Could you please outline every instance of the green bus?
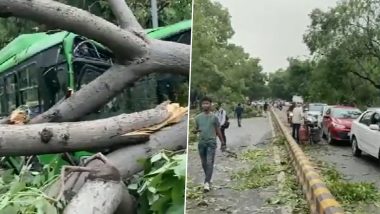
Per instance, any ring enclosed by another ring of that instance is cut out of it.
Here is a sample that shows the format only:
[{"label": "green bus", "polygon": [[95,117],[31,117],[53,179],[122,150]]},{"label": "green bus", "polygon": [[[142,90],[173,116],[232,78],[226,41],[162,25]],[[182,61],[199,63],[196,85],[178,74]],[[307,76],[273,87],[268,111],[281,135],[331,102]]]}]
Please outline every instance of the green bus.
[{"label": "green bus", "polygon": [[[58,101],[69,94],[78,90],[99,76],[112,65],[114,57],[111,51],[94,41],[73,33],[64,31],[51,31],[20,35],[3,48],[0,52],[0,116],[8,116],[16,107],[24,105],[28,107],[32,117],[45,111],[51,107]],[[176,97],[175,91],[179,84],[188,82],[188,78],[178,75],[152,74],[140,80],[131,87],[125,90],[101,109],[86,116],[85,120],[107,117],[119,114],[139,111],[150,108],[167,99],[175,101]],[[172,25],[146,30],[148,37],[168,41],[190,44],[191,38],[191,20],[186,20]],[[42,165],[51,163],[53,161],[58,162],[57,171],[62,164],[78,164],[78,159],[93,154],[88,152],[82,152],[59,154],[50,154],[37,156],[38,160]],[[18,171],[23,164],[19,158],[3,157],[2,162]]]}]

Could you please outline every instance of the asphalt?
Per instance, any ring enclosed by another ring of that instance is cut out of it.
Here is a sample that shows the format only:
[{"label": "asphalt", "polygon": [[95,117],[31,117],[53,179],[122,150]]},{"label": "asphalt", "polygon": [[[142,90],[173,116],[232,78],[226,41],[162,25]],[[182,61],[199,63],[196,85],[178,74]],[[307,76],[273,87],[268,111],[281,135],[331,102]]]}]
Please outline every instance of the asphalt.
[{"label": "asphalt", "polygon": [[[280,209],[267,206],[266,202],[269,198],[274,196],[276,192],[275,188],[240,190],[239,191],[231,187],[234,181],[230,179],[231,174],[239,170],[249,167],[241,163],[236,157],[246,149],[261,148],[267,147],[271,139],[272,133],[270,124],[267,118],[259,117],[261,118],[243,119],[241,128],[237,127],[237,121],[231,120],[230,128],[226,130],[227,142],[227,147],[230,152],[222,153],[218,146],[215,162],[215,166],[212,183],[213,189],[208,193],[203,193],[203,200],[187,199],[186,209],[186,213],[191,214],[197,214],[206,213],[210,214],[229,213],[269,213],[281,213]],[[187,178],[188,183],[188,191],[194,191],[189,189],[195,189],[195,187],[201,187],[204,177],[195,143],[189,145]]]},{"label": "asphalt", "polygon": [[[322,140],[321,142],[315,145],[309,145],[305,148],[307,149],[306,153],[314,159],[322,161],[335,166],[336,170],[340,172],[347,180],[355,182],[369,182],[374,183],[380,190],[380,161],[366,154],[363,154],[362,157],[356,157],[352,155],[351,146],[349,142],[337,142],[332,145],[327,144],[326,140]],[[281,112],[277,110],[276,111],[281,117],[284,123],[286,119],[285,109]]]}]

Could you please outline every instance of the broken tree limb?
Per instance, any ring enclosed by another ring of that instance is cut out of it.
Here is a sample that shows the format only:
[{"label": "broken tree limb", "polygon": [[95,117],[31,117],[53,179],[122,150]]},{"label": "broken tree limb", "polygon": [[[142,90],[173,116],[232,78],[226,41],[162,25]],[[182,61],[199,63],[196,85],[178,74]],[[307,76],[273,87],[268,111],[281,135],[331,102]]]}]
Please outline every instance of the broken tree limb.
[{"label": "broken tree limb", "polygon": [[62,102],[58,103],[46,112],[33,119],[30,123],[57,122],[66,122],[77,121],[82,117],[99,109],[120,93],[123,90],[139,79],[146,75],[157,72],[160,73],[171,73],[188,75],[190,64],[190,46],[176,43],[153,40],[148,41],[138,33],[125,30],[103,19],[83,10],[50,0],[15,0],[11,1],[5,0],[0,0],[0,15],[3,14],[24,18],[79,34],[95,40],[110,48],[115,54],[120,65],[115,64],[102,75],[81,89],[72,96]]},{"label": "broken tree limb", "polygon": [[108,0],[111,9],[113,13],[117,19],[119,24],[121,28],[130,30],[135,31],[140,33],[144,33],[143,29],[139,23],[138,22],[132,11],[128,5],[127,5],[125,0]]},{"label": "broken tree limb", "polygon": [[133,64],[126,66],[115,64],[103,74],[73,94],[73,95],[62,102],[58,103],[45,112],[37,116],[30,121],[30,124],[48,122],[66,122],[77,121],[82,117],[97,110],[109,102],[114,97],[120,93],[124,89],[142,77],[153,72],[164,73],[170,73],[188,75],[189,73],[190,57],[190,46],[177,43],[154,40],[150,46],[151,49],[149,59],[141,64]]},{"label": "broken tree limb", "polygon": [[66,169],[70,169],[72,171],[87,171],[90,173],[86,183],[82,186],[80,190],[68,204],[65,208],[63,214],[77,214],[88,213],[111,214],[115,212],[119,205],[122,200],[123,193],[124,189],[123,188],[124,184],[123,183],[120,175],[117,169],[109,163],[109,162],[100,152],[92,157],[93,160],[97,159],[103,162],[105,164],[100,168],[78,167],[74,166],[66,167]]},{"label": "broken tree limb", "polygon": [[88,121],[68,123],[52,123],[25,125],[6,125],[0,126],[0,156],[11,155],[32,155],[52,153],[59,153],[72,151],[89,150],[113,147],[122,144],[130,144],[138,142],[144,142],[149,139],[149,135],[140,135],[122,136],[126,133],[132,132],[136,130],[153,126],[165,122],[173,113],[175,109],[171,106],[177,104],[169,104],[166,102],[153,109],[131,114],[124,114],[110,118]]},{"label": "broken tree limb", "polygon": [[45,24],[52,27],[56,27],[62,29],[93,39],[101,43],[111,49],[115,54],[121,58],[131,60],[141,57],[145,54],[147,45],[145,41],[131,32],[124,30],[110,22],[107,21],[84,10],[51,0],[11,0],[0,0],[0,14],[12,14],[12,16],[23,18]]},{"label": "broken tree limb", "polygon": [[[185,149],[187,144],[187,115],[182,118],[182,120],[178,123],[160,130],[150,136],[150,140],[143,144],[128,146],[117,150],[107,155],[106,156],[112,165],[115,166],[123,178],[127,178],[143,170],[143,166],[138,161],[144,158],[147,158],[156,153],[162,150],[168,150],[173,151]],[[65,198],[69,200],[71,195],[75,195],[83,185],[89,173],[83,172],[73,172],[67,179],[65,183]],[[57,197],[59,194],[61,181],[58,180],[44,191],[51,197]],[[98,168],[105,164],[98,160],[93,160],[88,163],[86,167],[93,167]],[[133,199],[128,193],[124,193],[123,201],[133,204]],[[122,210],[129,208],[127,207],[123,207]]]}]

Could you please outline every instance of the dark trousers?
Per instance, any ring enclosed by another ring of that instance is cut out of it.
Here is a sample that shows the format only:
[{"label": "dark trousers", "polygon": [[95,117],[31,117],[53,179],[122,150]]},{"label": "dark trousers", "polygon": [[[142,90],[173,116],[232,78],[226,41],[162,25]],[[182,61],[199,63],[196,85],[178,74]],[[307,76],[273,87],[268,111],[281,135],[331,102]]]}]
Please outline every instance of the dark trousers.
[{"label": "dark trousers", "polygon": [[241,127],[241,122],[242,116],[241,115],[237,115],[238,127]]},{"label": "dark trousers", "polygon": [[224,140],[224,144],[220,145],[225,148],[226,146],[226,140],[225,129],[222,125],[221,130],[222,136]]},{"label": "dark trousers", "polygon": [[206,182],[210,183],[212,177],[214,164],[215,154],[216,148],[216,144],[207,144],[199,143],[198,146],[199,154],[201,159],[202,167],[204,171],[205,177],[205,184]]},{"label": "dark trousers", "polygon": [[292,137],[297,141],[295,142],[299,143],[299,133],[301,124],[294,124],[293,122],[292,127]]}]

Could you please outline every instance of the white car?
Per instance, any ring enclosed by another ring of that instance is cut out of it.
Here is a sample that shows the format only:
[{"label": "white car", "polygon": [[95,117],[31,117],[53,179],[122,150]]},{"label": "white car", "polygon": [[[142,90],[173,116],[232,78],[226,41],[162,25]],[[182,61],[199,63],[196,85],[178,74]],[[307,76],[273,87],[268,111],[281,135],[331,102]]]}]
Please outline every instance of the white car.
[{"label": "white car", "polygon": [[361,155],[362,151],[376,158],[380,159],[380,108],[372,108],[374,109],[369,109],[362,114],[359,118],[353,121],[351,130],[350,134],[350,138],[352,145],[352,149],[353,155],[357,156]]}]

